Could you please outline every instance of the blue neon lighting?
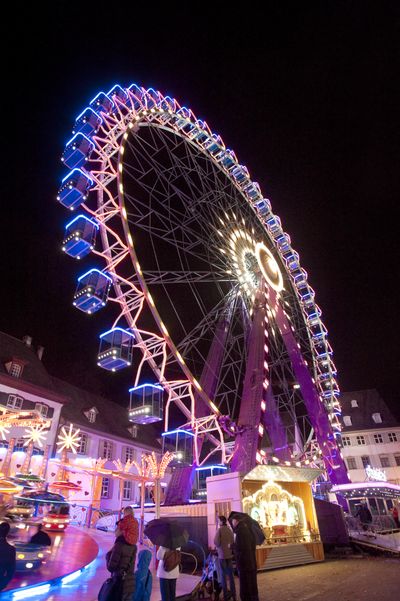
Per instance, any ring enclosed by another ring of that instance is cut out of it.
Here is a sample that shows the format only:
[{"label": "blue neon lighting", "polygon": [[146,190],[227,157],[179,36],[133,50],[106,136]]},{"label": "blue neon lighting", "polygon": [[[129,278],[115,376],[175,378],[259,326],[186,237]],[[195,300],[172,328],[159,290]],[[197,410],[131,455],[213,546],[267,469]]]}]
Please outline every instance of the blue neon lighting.
[{"label": "blue neon lighting", "polygon": [[162,436],[166,436],[177,433],[178,434],[186,434],[191,436],[194,437],[194,435],[193,433],[189,431],[176,429],[171,431],[165,432],[162,433]]},{"label": "blue neon lighting", "polygon": [[79,169],[75,169],[70,172],[62,179],[62,183],[63,183],[67,180],[73,177],[74,172],[78,172],[79,175],[84,177],[90,181],[93,186],[93,181],[88,174]]},{"label": "blue neon lighting", "polygon": [[17,600],[26,598],[46,593],[50,590],[50,583],[46,584],[32,587],[19,591],[13,592],[13,600]]},{"label": "blue neon lighting", "polygon": [[82,569],[80,569],[66,576],[61,579],[61,585],[63,586],[68,583],[73,581],[77,578],[82,574]]},{"label": "blue neon lighting", "polygon": [[66,146],[68,146],[78,137],[82,137],[86,139],[92,147],[94,146],[92,141],[84,134],[80,132],[79,132],[72,137],[66,144]]},{"label": "blue neon lighting", "polygon": [[147,387],[156,388],[154,389],[164,390],[162,386],[160,385],[149,383],[145,383],[131,388],[130,387],[129,392],[131,392]]},{"label": "blue neon lighting", "polygon": [[78,278],[78,282],[79,282],[88,275],[94,272],[96,272],[103,276],[107,279],[112,283],[112,279],[104,273],[97,269],[92,269],[82,275]]},{"label": "blue neon lighting", "polygon": [[93,110],[90,106],[87,106],[76,119],[76,121],[77,121],[84,116],[85,113],[89,110],[94,116],[102,121],[101,117],[94,111]]},{"label": "blue neon lighting", "polygon": [[210,469],[219,469],[226,470],[228,469],[227,466],[219,465],[213,465],[209,466],[204,466],[198,467],[197,466],[196,471],[201,471]]},{"label": "blue neon lighting", "polygon": [[96,101],[99,97],[103,95],[110,102],[113,107],[114,105],[114,104],[112,100],[103,92],[99,92],[89,103],[90,105]]},{"label": "blue neon lighting", "polygon": [[99,225],[94,221],[89,218],[83,214],[81,214],[77,216],[71,221],[67,224],[66,223],[65,229],[67,229],[76,221],[80,218],[82,218],[86,220],[88,222],[95,226],[97,230],[99,229]]},{"label": "blue neon lighting", "polygon": [[135,338],[134,334],[124,329],[119,327],[115,327],[101,334],[100,334],[99,338],[102,338],[111,333],[112,333],[116,331],[120,331],[125,334],[133,338]]},{"label": "blue neon lighting", "polygon": [[126,97],[126,93],[125,91],[119,84],[115,84],[107,93],[107,94],[105,95],[110,96],[114,93],[115,95],[118,91],[123,93]]}]

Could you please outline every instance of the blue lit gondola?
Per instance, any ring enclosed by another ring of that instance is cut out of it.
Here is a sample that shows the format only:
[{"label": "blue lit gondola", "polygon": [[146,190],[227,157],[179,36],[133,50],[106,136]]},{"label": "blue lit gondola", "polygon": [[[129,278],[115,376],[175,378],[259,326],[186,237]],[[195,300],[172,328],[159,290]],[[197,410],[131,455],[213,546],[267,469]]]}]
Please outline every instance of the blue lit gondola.
[{"label": "blue lit gondola", "polygon": [[114,107],[113,101],[103,92],[99,92],[89,103],[89,106],[97,113],[103,112],[104,113],[110,113]]},{"label": "blue lit gondola", "polygon": [[174,454],[174,458],[170,466],[179,466],[192,465],[194,456],[193,449],[193,444],[194,434],[190,430],[177,429],[162,433],[163,441],[163,452],[169,451]]},{"label": "blue lit gondola", "polygon": [[94,148],[94,145],[89,138],[85,136],[82,132],[78,132],[72,139],[67,142],[66,147],[60,160],[70,169],[79,168],[83,166]]},{"label": "blue lit gondola", "polygon": [[92,134],[96,133],[101,125],[102,121],[101,117],[88,106],[77,118],[73,130],[73,134],[81,133],[87,136],[91,136]]},{"label": "blue lit gondola", "polygon": [[78,285],[74,296],[73,305],[77,308],[86,313],[91,314],[102,308],[107,303],[109,291],[112,283],[111,278],[97,269],[92,269],[78,278]]},{"label": "blue lit gondola", "polygon": [[161,421],[163,416],[163,394],[164,390],[162,386],[155,384],[146,383],[129,389],[130,396],[129,419],[132,423],[145,424]]},{"label": "blue lit gondola", "polygon": [[73,210],[82,204],[86,200],[88,191],[93,184],[92,179],[86,174],[79,169],[74,169],[62,180],[62,184],[58,192],[57,199],[62,205],[71,210]]},{"label": "blue lit gondola", "polygon": [[117,327],[100,334],[100,346],[97,358],[97,365],[107,370],[115,372],[132,364],[132,352],[135,339],[134,335],[130,332],[121,328]]},{"label": "blue lit gondola", "polygon": [[81,214],[76,217],[65,226],[65,236],[62,245],[62,250],[70,256],[74,258],[80,259],[89,254],[95,245],[97,230],[100,228],[96,222]]}]

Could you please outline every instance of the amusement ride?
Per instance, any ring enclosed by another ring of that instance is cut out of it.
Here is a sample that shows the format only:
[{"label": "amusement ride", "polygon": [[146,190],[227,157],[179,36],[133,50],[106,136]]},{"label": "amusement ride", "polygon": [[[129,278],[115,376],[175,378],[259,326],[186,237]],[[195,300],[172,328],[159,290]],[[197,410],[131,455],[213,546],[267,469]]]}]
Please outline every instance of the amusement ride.
[{"label": "amusement ride", "polygon": [[101,333],[97,365],[112,372],[127,369],[133,371],[133,385],[130,389],[129,419],[134,425],[164,421],[164,448],[175,452],[175,467],[165,503],[188,500],[195,471],[213,461],[234,471],[247,472],[258,464],[322,467],[328,480],[337,485],[350,481],[340,449],[340,413],[339,390],[328,335],[305,270],[270,202],[236,155],[206,123],[169,96],[133,84],[126,88],[116,85],[106,93],[99,92],[77,118],[61,159],[66,170],[56,199],[73,214],[66,225],[62,249],[80,262],[88,255],[98,258],[98,266],[81,271],[72,304],[88,315],[96,313],[108,304],[116,310],[107,330]]}]

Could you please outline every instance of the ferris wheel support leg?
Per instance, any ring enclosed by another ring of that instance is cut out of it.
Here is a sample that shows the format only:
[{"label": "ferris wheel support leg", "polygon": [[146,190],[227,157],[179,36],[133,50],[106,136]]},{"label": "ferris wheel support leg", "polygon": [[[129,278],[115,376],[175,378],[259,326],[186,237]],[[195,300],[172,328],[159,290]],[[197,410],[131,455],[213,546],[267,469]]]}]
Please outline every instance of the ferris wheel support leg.
[{"label": "ferris wheel support leg", "polygon": [[335,484],[348,483],[349,479],[346,466],[338,448],[328,414],[319,396],[316,388],[287,318],[273,290],[270,290],[270,302],[276,312],[276,322],[283,338],[292,366],[302,394],[303,399],[321,451],[330,481]]},{"label": "ferris wheel support leg", "polygon": [[263,394],[265,375],[265,338],[264,327],[266,312],[266,301],[264,292],[259,290],[256,295],[253,320],[248,341],[248,348],[247,363],[239,414],[238,426],[243,428],[243,432],[238,435],[236,439],[235,448],[231,466],[232,471],[248,472],[256,465],[257,449],[259,437],[258,427],[260,423],[261,413],[261,407],[260,402],[263,398]]},{"label": "ferris wheel support leg", "polygon": [[274,455],[282,461],[290,460],[290,450],[288,445],[286,431],[284,426],[280,417],[278,406],[272,390],[272,386],[270,384],[264,393],[264,398],[266,406],[263,421],[265,427],[268,432],[271,442]]}]

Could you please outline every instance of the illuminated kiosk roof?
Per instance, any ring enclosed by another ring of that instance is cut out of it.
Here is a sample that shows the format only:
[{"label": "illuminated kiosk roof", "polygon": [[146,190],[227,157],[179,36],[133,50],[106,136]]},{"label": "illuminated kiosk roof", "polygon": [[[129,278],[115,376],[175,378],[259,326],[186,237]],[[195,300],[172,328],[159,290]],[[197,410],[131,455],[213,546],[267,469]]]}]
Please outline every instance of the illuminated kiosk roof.
[{"label": "illuminated kiosk roof", "polygon": [[388,482],[380,481],[367,481],[365,482],[344,484],[333,486],[331,490],[332,493],[339,493],[347,498],[374,497],[396,498],[400,498],[400,486]]},{"label": "illuminated kiosk roof", "polygon": [[258,465],[244,476],[243,480],[273,481],[288,482],[311,482],[317,478],[322,472],[322,470],[315,468],[301,468],[277,466],[265,465]]}]

